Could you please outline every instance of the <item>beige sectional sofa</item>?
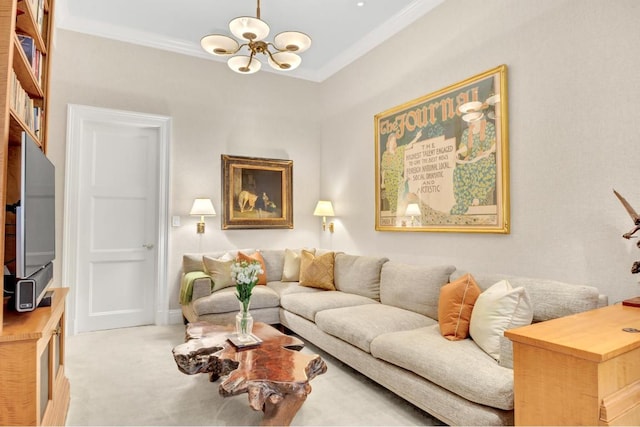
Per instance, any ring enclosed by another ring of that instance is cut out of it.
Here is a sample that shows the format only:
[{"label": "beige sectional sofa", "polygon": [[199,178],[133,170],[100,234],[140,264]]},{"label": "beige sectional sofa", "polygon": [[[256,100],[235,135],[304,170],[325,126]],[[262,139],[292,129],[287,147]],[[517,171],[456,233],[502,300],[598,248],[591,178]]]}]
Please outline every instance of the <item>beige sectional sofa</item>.
[{"label": "beige sectional sofa", "polygon": [[[290,259],[285,260],[285,250],[260,250],[267,274],[267,286],[255,286],[251,304],[251,312],[257,321],[283,325],[298,335],[445,423],[452,425],[512,425],[514,421],[513,371],[509,364],[510,342],[502,337],[500,363],[470,339],[451,341],[443,337],[438,322],[438,305],[441,286],[466,274],[450,265],[414,265],[389,260],[385,258],[334,253],[334,281],[336,290],[325,290],[304,286],[295,281],[283,281],[283,271]],[[593,287],[514,276],[475,274],[471,273],[482,290],[506,278],[512,286],[525,288],[531,303],[534,323],[607,305],[607,300]],[[191,322],[201,320],[224,324],[232,323],[238,308],[233,286],[211,293],[212,281],[205,276],[192,281],[192,298],[182,306],[185,319]],[[207,254],[185,254],[183,262],[183,274],[192,273],[204,269],[202,265],[203,255],[219,259],[224,252]]]}]

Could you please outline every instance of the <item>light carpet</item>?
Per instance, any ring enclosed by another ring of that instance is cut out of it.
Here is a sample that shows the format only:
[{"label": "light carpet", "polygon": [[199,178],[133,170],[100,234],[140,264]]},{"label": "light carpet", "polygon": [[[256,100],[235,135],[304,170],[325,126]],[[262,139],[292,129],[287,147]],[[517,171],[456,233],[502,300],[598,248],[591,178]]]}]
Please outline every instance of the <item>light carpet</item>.
[{"label": "light carpet", "polygon": [[[66,425],[77,426],[220,425],[259,425],[263,412],[250,409],[247,394],[224,398],[218,394],[218,383],[210,383],[206,374],[190,376],[179,372],[172,357],[172,348],[184,341],[184,325],[147,326],[86,333],[67,337],[65,368],[71,384],[71,401]],[[327,363],[328,371],[311,381],[312,391],[293,421],[293,425],[378,426],[407,425],[442,425],[439,421],[308,343],[302,351],[319,354]]]}]

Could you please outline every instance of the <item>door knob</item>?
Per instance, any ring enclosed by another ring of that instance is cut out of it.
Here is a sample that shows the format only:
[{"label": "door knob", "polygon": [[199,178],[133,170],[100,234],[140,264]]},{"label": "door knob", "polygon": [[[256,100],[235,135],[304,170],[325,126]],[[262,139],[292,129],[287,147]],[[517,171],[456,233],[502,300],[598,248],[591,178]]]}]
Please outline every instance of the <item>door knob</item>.
[{"label": "door knob", "polygon": [[143,244],[142,246],[147,249],[153,249],[154,245],[155,244]]}]

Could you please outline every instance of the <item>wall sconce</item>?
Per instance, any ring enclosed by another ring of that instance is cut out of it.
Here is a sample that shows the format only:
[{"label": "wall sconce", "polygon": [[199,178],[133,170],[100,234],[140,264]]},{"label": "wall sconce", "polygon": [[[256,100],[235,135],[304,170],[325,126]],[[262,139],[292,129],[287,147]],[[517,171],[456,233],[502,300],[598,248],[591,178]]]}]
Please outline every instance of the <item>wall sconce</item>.
[{"label": "wall sconce", "polygon": [[[323,216],[322,227],[323,231],[325,231],[327,227],[326,220],[327,215],[331,217],[335,216],[333,208],[331,201],[325,201],[321,200],[318,201],[313,214],[315,216]],[[334,232],[334,223],[330,222],[328,227],[330,232]]]},{"label": "wall sconce", "polygon": [[405,214],[407,216],[411,216],[411,226],[413,226],[415,221],[414,217],[417,216],[421,216],[421,211],[419,205],[416,203],[409,203],[407,207]]},{"label": "wall sconce", "polygon": [[199,198],[194,200],[194,202],[189,215],[196,216],[200,216],[200,220],[197,224],[197,233],[201,234],[205,232],[205,227],[204,216],[215,216],[216,214],[212,203],[210,199],[206,198]]}]

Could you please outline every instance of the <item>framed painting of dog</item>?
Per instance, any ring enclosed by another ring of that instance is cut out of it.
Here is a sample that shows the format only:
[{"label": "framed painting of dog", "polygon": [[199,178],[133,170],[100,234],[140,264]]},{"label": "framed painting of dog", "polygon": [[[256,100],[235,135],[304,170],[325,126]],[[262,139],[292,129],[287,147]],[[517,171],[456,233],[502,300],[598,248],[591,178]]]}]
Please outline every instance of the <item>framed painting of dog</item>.
[{"label": "framed painting of dog", "polygon": [[501,65],[460,82],[375,115],[375,171],[376,231],[474,232],[508,234],[510,230],[509,211],[509,184],[507,94],[506,65]]},{"label": "framed painting of dog", "polygon": [[222,154],[221,159],[222,163],[223,211],[222,229],[246,229],[293,228],[292,175],[293,161],[287,160],[232,156]]}]

